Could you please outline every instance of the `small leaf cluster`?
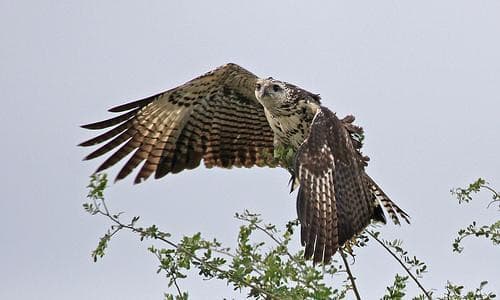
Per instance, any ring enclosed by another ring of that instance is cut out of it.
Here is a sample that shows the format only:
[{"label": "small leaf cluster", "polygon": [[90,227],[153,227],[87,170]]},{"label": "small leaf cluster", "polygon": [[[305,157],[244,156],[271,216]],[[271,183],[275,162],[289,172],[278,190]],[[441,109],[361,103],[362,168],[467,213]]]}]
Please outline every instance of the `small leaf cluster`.
[{"label": "small leaf cluster", "polygon": [[[268,296],[278,299],[329,299],[334,298],[341,299],[345,297],[347,287],[342,290],[334,289],[325,283],[324,276],[328,274],[333,275],[339,272],[341,266],[336,262],[320,270],[304,260],[302,251],[295,253],[289,253],[289,243],[298,224],[297,220],[288,222],[285,230],[281,233],[273,224],[264,224],[259,215],[245,211],[241,214],[236,214],[236,218],[246,223],[240,227],[236,252],[231,262],[231,269],[235,271],[234,275],[242,282],[249,283],[259,288],[250,292],[249,296],[260,299],[259,290],[268,290]],[[252,237],[255,232],[261,232],[268,236],[274,245],[270,250],[262,249],[267,244],[261,241],[252,243]]]},{"label": "small leaf cluster", "polygon": [[[474,221],[466,227],[459,230],[458,235],[453,241],[452,246],[454,252],[461,253],[464,249],[462,243],[465,238],[473,236],[489,239],[495,246],[500,244],[500,219],[495,222],[487,225],[478,225],[476,221]],[[499,203],[499,209],[500,207],[500,194],[495,190],[483,179],[479,178],[474,182],[470,184],[467,188],[456,188],[451,190],[451,192],[457,199],[459,203],[468,203],[473,199],[472,195],[481,191],[482,190],[486,190],[490,192],[492,199],[488,206],[489,207],[494,203]]]},{"label": "small leaf cluster", "polygon": [[396,273],[393,285],[386,288],[387,292],[386,293],[383,297],[382,299],[384,300],[399,299],[403,299],[403,298],[406,294],[405,289],[406,291],[407,282],[409,278],[408,276],[402,276]]},{"label": "small leaf cluster", "polygon": [[274,158],[278,161],[279,161],[282,166],[290,170],[293,169],[295,156],[296,153],[293,147],[289,146],[281,145],[276,145],[274,151]]},{"label": "small leaf cluster", "polygon": [[477,180],[470,184],[465,188],[456,188],[449,190],[457,199],[460,204],[465,202],[467,203],[473,200],[472,195],[481,191],[482,190],[486,190],[490,192],[492,198],[492,202],[490,202],[490,205],[495,202],[499,202],[499,209],[500,207],[500,193],[493,189],[486,180],[482,178],[478,178]]},{"label": "small leaf cluster", "polygon": [[461,253],[465,249],[462,245],[462,241],[466,238],[472,236],[479,237],[483,237],[490,240],[494,245],[500,245],[500,219],[494,223],[489,225],[484,225],[480,226],[474,221],[469,225],[465,228],[463,228],[458,231],[458,236],[454,240],[452,244],[453,250],[455,252]]},{"label": "small leaf cluster", "polygon": [[472,194],[478,193],[481,189],[481,187],[485,185],[486,181],[482,178],[478,178],[475,182],[471,183],[467,188],[456,188],[449,191],[458,199],[459,203],[463,203],[463,202],[467,203],[471,201],[473,198],[472,199]]},{"label": "small leaf cluster", "polygon": [[464,286],[460,285],[456,285],[450,282],[447,283],[446,287],[446,291],[444,297],[440,297],[437,299],[448,300],[459,300],[463,299],[468,300],[488,300],[495,299],[496,295],[491,292],[483,292],[484,287],[488,284],[488,281],[482,281],[479,286],[473,291],[464,292]]}]

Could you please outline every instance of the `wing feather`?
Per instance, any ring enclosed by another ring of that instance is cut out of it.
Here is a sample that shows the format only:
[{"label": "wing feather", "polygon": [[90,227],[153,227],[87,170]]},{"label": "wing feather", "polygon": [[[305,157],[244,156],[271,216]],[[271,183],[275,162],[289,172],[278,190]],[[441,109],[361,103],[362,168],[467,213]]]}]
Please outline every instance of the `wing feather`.
[{"label": "wing feather", "polygon": [[136,176],[134,183],[142,182],[155,172],[155,178],[197,167],[202,159],[207,167],[236,167],[267,166],[273,167],[277,165],[273,157],[273,133],[267,121],[262,107],[255,98],[254,91],[257,76],[234,64],[227,64],[192,80],[178,87],[150,97],[113,107],[108,111],[122,113],[116,117],[82,126],[87,129],[111,129],[80,144],[80,146],[91,146],[109,141],[88,155],[84,159],[92,159],[103,155],[114,149],[119,148],[98,167],[97,172],[107,169],[132,154],[117,174],[116,180],[124,178],[143,163]]},{"label": "wing feather", "polygon": [[334,113],[324,107],[320,108],[315,116],[308,135],[303,144],[298,149],[295,159],[294,173],[300,185],[297,198],[297,211],[299,220],[301,224],[301,242],[305,249],[305,258],[313,258],[314,263],[322,262],[328,263],[335,252],[346,242],[362,231],[373,220],[384,220],[383,212],[380,208],[379,203],[383,206],[395,223],[399,224],[399,216],[409,223],[409,216],[396,205],[364,171],[368,158],[363,156],[360,151],[362,144],[353,136],[362,133],[362,129],[352,124],[354,117],[349,116],[340,121]]},{"label": "wing feather", "polygon": [[365,179],[366,183],[370,188],[374,197],[375,197],[376,201],[382,205],[387,212],[391,218],[394,224],[400,225],[399,217],[405,220],[406,223],[410,224],[410,219],[409,215],[393,202],[385,193],[375,182],[372,178],[365,173]]},{"label": "wing feather", "polygon": [[110,112],[120,112],[127,111],[138,108],[139,109],[143,107],[152,102],[162,95],[164,93],[160,93],[155,95],[142,99],[127,103],[122,105],[116,106],[108,110]]},{"label": "wing feather", "polygon": [[[103,142],[115,137],[116,136],[120,134],[124,131],[130,128],[132,122],[133,121],[129,120],[127,122],[123,123],[109,131],[102,134],[98,136],[80,144],[78,145],[81,146],[92,146]],[[97,156],[86,158],[88,159],[97,157],[98,155]]]},{"label": "wing feather", "polygon": [[[110,119],[81,126],[82,128],[95,130],[107,128],[117,124],[123,123],[122,122],[129,119],[136,114],[139,109],[135,109],[131,111],[116,117]],[[83,146],[85,145],[80,145]]]},{"label": "wing feather", "polygon": [[363,165],[361,157],[353,145],[348,131],[340,120],[328,108],[320,107],[314,119],[308,137],[298,150],[295,161],[296,174],[300,184],[298,202],[298,213],[301,226],[302,241],[306,248],[305,254],[306,258],[312,257],[314,263],[323,262],[328,263],[340,245],[357,233],[369,223],[373,208],[370,194],[361,180],[363,172]]}]

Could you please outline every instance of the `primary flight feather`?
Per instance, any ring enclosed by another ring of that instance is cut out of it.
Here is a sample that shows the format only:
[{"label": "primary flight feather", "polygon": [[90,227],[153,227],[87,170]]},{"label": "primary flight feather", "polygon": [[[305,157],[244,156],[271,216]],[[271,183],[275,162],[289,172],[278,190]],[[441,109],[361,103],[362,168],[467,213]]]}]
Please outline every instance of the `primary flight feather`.
[{"label": "primary flight feather", "polygon": [[352,124],[354,117],[349,116],[341,120],[326,107],[321,106],[319,96],[291,84],[270,78],[260,78],[236,64],[226,64],[180,86],[159,94],[112,108],[108,111],[122,114],[111,119],[82,126],[87,129],[107,129],[109,130],[79,145],[90,146],[105,143],[84,158],[93,159],[114,150],[98,168],[96,172],[102,171],[114,165],[131,153],[130,157],[117,174],[116,180],[123,179],[139,166],[134,182],[138,183],[150,177],[160,178],[168,174],[195,168],[203,161],[206,167],[285,167],[292,175],[292,188],[299,186],[297,201],[297,212],[301,227],[301,242],[305,249],[305,258],[313,258],[313,262],[328,262],[339,247],[359,233],[373,220],[385,222],[383,206],[395,223],[399,224],[399,216],[408,222],[408,215],[392,202],[389,198],[365,172],[368,159],[360,154],[361,143],[357,137],[362,133],[362,129]]}]

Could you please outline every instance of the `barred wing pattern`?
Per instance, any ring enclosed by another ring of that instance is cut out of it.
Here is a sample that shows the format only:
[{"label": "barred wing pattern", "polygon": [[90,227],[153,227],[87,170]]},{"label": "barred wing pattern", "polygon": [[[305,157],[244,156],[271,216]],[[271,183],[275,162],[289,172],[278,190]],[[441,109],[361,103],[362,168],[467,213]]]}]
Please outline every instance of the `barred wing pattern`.
[{"label": "barred wing pattern", "polygon": [[151,97],[112,108],[109,112],[123,112],[119,116],[103,121],[81,126],[88,129],[103,129],[116,126],[98,136],[80,144],[80,146],[90,146],[108,142],[88,155],[85,159],[91,159],[101,156],[122,145],[100,165],[96,172],[104,170],[114,165],[128,155],[134,152],[117,175],[116,180],[124,178],[143,162],[134,182],[141,182],[155,172],[155,178],[160,178],[169,173],[177,173],[183,170],[197,167],[202,159],[207,167],[217,166],[226,168],[237,167],[267,166],[274,167],[276,163],[273,158],[273,133],[266,119],[263,108],[255,97],[254,92],[257,77],[250,72],[234,64],[227,64],[178,87]]},{"label": "barred wing pattern", "polygon": [[[381,204],[389,215],[394,224],[399,225],[401,224],[399,218],[401,218],[408,224],[410,224],[410,219],[409,215],[393,202],[385,193],[375,182],[371,177],[364,173],[365,183],[369,188],[371,190],[372,198],[376,201],[376,205]],[[383,222],[385,223],[385,219]]]},{"label": "barred wing pattern", "polygon": [[320,107],[314,119],[308,137],[298,150],[295,160],[295,175],[300,185],[297,198],[297,211],[299,220],[301,224],[301,242],[305,249],[305,258],[313,258],[314,263],[323,262],[327,263],[340,246],[364,229],[372,219],[385,222],[385,218],[377,201],[381,202],[395,222],[399,223],[397,213],[407,221],[407,215],[389,199],[364,171],[367,159],[363,158],[358,150],[362,146],[356,144],[356,140],[352,139],[350,131],[353,118],[347,121],[338,119],[335,114],[325,107]]}]

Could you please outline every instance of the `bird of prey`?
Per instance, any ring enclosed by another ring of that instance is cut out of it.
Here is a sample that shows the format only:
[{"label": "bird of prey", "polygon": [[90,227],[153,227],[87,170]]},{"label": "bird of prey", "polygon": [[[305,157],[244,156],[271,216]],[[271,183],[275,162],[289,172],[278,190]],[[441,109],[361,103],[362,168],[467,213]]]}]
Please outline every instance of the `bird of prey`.
[{"label": "bird of prey", "polygon": [[198,167],[201,161],[209,168],[216,166],[222,168],[263,166],[287,168],[292,175],[292,189],[299,187],[297,198],[297,213],[301,228],[301,242],[305,249],[305,258],[312,258],[314,263],[328,263],[339,247],[359,233],[373,220],[385,223],[384,207],[395,224],[399,224],[399,216],[408,222],[408,215],[395,204],[365,172],[368,159],[361,154],[361,143],[362,129],[353,124],[354,117],[350,116],[340,119],[332,111],[321,105],[319,96],[289,83],[269,78],[260,78],[240,66],[231,63],[222,66],[173,89],[136,101],[111,108],[110,112],[122,114],[107,120],[81,126],[91,130],[112,128],[98,136],[84,142],[79,146],[91,146],[106,142],[84,159],[93,159],[116,149],[98,168],[96,172],[105,170],[131,154],[128,160],[117,174],[116,180],[123,179],[139,166],[134,183],[139,183],[152,175],[156,178]]}]

